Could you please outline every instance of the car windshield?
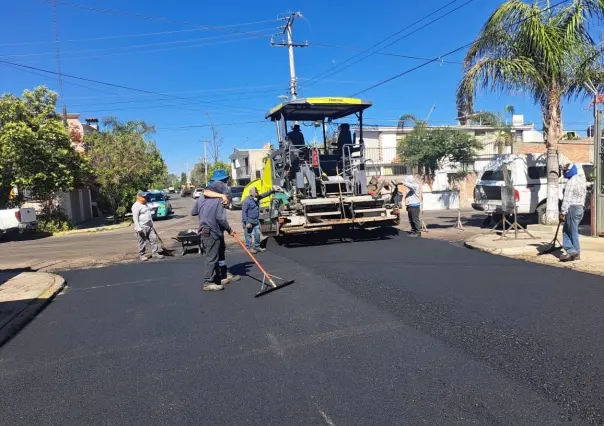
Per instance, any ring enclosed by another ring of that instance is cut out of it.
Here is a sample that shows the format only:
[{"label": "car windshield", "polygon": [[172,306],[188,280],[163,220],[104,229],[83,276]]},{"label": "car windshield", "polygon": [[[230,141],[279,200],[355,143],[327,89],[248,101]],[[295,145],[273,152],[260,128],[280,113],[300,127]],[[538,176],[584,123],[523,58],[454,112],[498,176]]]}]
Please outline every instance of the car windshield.
[{"label": "car windshield", "polygon": [[147,202],[158,202],[165,201],[164,196],[163,194],[159,193],[150,193],[146,195]]},{"label": "car windshield", "polygon": [[241,195],[244,189],[244,187],[242,186],[235,186],[231,188],[231,191],[232,195]]},{"label": "car windshield", "polygon": [[503,181],[504,179],[503,172],[500,168],[499,170],[486,170],[483,174],[481,178],[481,180],[486,181]]}]

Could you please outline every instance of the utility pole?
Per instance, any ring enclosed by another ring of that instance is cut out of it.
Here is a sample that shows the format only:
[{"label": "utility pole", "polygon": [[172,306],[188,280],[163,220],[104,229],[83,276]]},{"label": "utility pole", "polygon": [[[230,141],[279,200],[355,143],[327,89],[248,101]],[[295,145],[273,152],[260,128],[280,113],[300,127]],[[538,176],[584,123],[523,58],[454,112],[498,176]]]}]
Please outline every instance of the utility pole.
[{"label": "utility pole", "polygon": [[58,15],[56,1],[52,0],[52,7],[53,19],[55,50],[57,69],[57,80],[58,86],[59,96],[62,106],[62,114],[64,125],[67,126],[67,111],[66,106],[64,101],[63,88],[62,74],[61,57],[59,37],[59,30]]},{"label": "utility pole", "polygon": [[297,99],[297,81],[295,72],[294,53],[294,48],[301,48],[308,47],[308,42],[302,43],[294,43],[293,40],[293,29],[292,29],[295,19],[302,16],[301,12],[290,12],[287,16],[280,18],[281,21],[285,21],[285,24],[279,28],[286,37],[279,43],[275,43],[273,38],[271,38],[271,45],[273,46],[288,47],[289,56],[290,78],[290,89],[291,99]]},{"label": "utility pole", "polygon": [[205,183],[207,188],[208,183],[208,179],[207,158],[207,153],[206,149],[207,143],[211,142],[210,141],[209,139],[204,139],[199,142],[203,143],[204,147],[204,167]]}]

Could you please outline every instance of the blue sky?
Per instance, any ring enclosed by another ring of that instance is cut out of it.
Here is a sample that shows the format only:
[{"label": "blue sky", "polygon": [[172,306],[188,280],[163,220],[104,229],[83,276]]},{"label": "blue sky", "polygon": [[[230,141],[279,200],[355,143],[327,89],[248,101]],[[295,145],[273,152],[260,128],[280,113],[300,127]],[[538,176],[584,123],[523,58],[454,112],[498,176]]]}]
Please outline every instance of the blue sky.
[{"label": "blue sky", "polygon": [[[304,1],[245,1],[203,2],[188,0],[174,0],[170,2],[72,0],[71,4],[59,3],[57,8],[63,73],[168,95],[164,97],[67,78],[63,79],[63,93],[69,112],[80,112],[82,117],[114,115],[123,120],[143,120],[158,127],[154,139],[162,152],[171,172],[180,173],[188,162],[190,168],[203,154],[203,146],[199,141],[210,136],[208,113],[225,139],[220,155],[225,160],[234,148],[260,148],[265,142],[275,142],[274,126],[264,120],[264,112],[281,101],[278,96],[288,94],[289,70],[287,48],[270,47],[270,35],[278,32],[278,16],[288,11],[301,11],[304,17],[294,24],[294,40],[311,43],[309,47],[295,51],[300,96],[349,96],[419,64],[420,60],[377,54],[344,69],[344,61],[447,4],[451,0],[348,2]],[[402,113],[411,113],[426,118],[432,106],[436,106],[430,118],[433,124],[453,124],[456,115],[455,90],[461,74],[461,53],[447,57],[447,62],[432,64],[360,95],[374,104],[367,114],[367,124],[394,124]],[[57,70],[51,3],[40,0],[7,1],[0,19],[0,59],[53,71]],[[501,1],[475,0],[465,6],[466,0],[459,0],[430,19],[462,6],[459,10],[384,49],[382,53],[432,58],[472,41],[489,15]],[[0,64],[0,91],[14,93],[43,84],[56,90],[58,85],[56,76],[33,71],[28,72]],[[528,97],[478,93],[477,109],[501,111],[506,104],[513,104],[517,112],[541,129],[541,111]],[[587,101],[564,105],[565,130],[585,131],[592,120]],[[107,13],[79,8],[73,4],[119,11]],[[404,36],[428,21],[424,21],[391,40]],[[139,19],[128,13],[144,15],[158,19]]]}]

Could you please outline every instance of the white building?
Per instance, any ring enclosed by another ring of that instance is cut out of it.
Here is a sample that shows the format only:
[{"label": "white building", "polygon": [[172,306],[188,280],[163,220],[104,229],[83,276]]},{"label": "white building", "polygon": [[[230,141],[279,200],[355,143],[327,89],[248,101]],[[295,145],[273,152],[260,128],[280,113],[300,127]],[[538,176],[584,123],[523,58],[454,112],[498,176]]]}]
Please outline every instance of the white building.
[{"label": "white building", "polygon": [[[407,127],[400,129],[395,126],[364,126],[363,137],[365,144],[365,156],[368,161],[367,167],[370,174],[383,176],[408,174],[412,171],[398,159],[397,148],[397,143],[404,135],[412,132],[414,127]],[[454,125],[452,126],[429,126],[429,128],[448,128],[466,132],[475,136],[478,140],[483,142],[483,147],[477,154],[477,158],[474,164],[468,165],[470,170],[479,172],[484,165],[482,158],[486,159],[499,152],[495,141],[497,131],[493,126],[479,125]],[[527,124],[523,123],[523,116],[514,116],[512,127],[514,138],[514,144],[544,142],[543,134],[535,129],[532,123]],[[505,146],[502,153],[508,153],[512,151],[513,147]]]},{"label": "white building", "polygon": [[270,144],[266,144],[262,149],[250,149],[242,150],[235,148],[233,152],[229,157],[231,161],[231,176],[234,184],[241,185],[245,185],[251,181],[260,178],[264,164],[264,159],[270,151]]}]

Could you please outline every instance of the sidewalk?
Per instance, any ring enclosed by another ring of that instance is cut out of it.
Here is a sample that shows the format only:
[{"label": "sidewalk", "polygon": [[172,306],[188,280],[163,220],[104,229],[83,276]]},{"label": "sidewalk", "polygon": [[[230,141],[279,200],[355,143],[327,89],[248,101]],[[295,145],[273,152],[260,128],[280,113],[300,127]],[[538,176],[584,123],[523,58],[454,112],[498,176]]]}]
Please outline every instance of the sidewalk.
[{"label": "sidewalk", "polygon": [[[537,225],[528,227],[528,231],[536,238],[532,239],[525,233],[519,231],[518,239],[514,239],[514,232],[507,234],[507,239],[502,239],[499,234],[493,233],[475,236],[465,241],[465,246],[472,249],[518,259],[572,269],[579,271],[595,274],[604,275],[604,238],[596,238],[585,236],[580,236],[581,254],[581,261],[564,263],[559,261],[559,257],[565,253],[562,249],[550,254],[539,255],[548,248],[554,237],[555,227]],[[562,232],[560,231],[558,238],[562,242]]]},{"label": "sidewalk", "polygon": [[0,270],[0,346],[8,340],[31,320],[63,289],[65,282],[63,278],[57,275],[39,272],[13,272]]}]

